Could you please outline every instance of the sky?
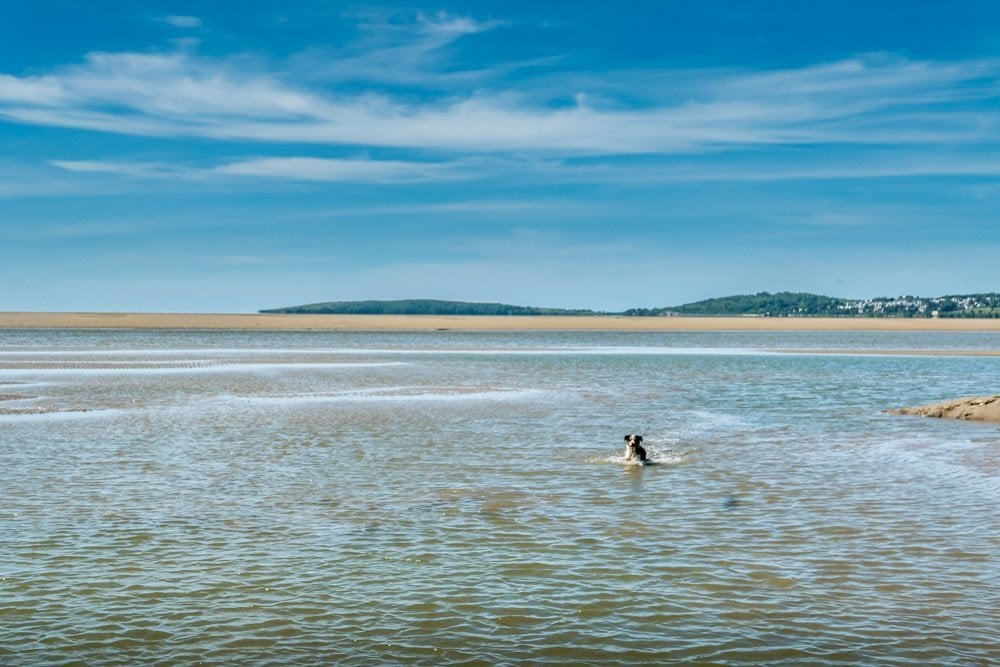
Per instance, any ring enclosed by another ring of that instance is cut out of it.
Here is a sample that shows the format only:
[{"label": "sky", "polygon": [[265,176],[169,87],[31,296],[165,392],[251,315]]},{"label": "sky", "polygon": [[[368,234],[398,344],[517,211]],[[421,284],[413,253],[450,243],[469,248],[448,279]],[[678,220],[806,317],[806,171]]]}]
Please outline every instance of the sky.
[{"label": "sky", "polygon": [[1000,3],[993,0],[820,2],[739,0],[588,2],[489,0],[444,3],[303,1],[0,0],[0,311],[242,312],[322,301],[427,298],[608,310],[676,305],[710,297],[766,291],[803,291],[850,298],[1000,292]]}]

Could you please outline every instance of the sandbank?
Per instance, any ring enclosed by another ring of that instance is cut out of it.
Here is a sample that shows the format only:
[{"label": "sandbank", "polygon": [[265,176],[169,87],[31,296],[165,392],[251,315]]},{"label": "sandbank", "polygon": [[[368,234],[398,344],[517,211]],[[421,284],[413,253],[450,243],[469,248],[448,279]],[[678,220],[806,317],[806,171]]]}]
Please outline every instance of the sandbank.
[{"label": "sandbank", "polygon": [[957,419],[1000,423],[1000,395],[993,396],[968,397],[920,406],[895,409],[886,411],[894,414]]},{"label": "sandbank", "polygon": [[1000,332],[1000,319],[808,318],[726,317],[635,317],[513,316],[359,315],[155,313],[89,312],[0,312],[0,329],[216,329],[278,331],[286,330],[327,331],[427,331],[444,330],[467,331],[861,331]]}]

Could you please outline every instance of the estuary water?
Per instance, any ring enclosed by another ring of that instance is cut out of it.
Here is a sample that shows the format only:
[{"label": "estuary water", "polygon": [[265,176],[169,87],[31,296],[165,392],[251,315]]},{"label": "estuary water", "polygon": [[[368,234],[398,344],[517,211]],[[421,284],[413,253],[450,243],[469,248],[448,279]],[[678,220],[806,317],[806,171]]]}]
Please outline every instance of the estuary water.
[{"label": "estuary water", "polygon": [[[786,664],[987,665],[1000,661],[1000,430],[998,426],[888,415],[882,409],[1000,391],[1000,358],[960,352],[1000,349],[1000,334],[772,333],[311,333],[80,331],[0,331],[0,664],[601,664]],[[654,466],[631,466],[622,459],[624,434],[641,433]],[[952,351],[950,356],[851,353],[908,349]]]}]

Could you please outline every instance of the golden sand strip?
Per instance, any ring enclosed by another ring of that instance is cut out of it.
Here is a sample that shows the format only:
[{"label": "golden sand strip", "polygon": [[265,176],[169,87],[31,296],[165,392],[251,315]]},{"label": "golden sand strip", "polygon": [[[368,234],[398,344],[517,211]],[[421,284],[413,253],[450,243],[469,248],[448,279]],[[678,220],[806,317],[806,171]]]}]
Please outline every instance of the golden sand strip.
[{"label": "golden sand strip", "polygon": [[1000,319],[788,318],[740,317],[642,317],[496,316],[342,315],[129,313],[14,312],[0,312],[0,329],[225,329],[275,331],[286,330],[342,331],[427,331],[444,330],[467,331],[925,331],[938,332],[961,331],[1000,332]]}]

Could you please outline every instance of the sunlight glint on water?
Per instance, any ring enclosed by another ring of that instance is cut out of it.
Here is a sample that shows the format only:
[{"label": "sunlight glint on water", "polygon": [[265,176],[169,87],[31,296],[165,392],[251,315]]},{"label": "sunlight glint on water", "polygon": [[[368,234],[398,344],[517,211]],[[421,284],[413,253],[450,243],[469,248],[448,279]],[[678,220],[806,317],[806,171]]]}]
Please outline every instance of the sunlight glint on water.
[{"label": "sunlight glint on water", "polygon": [[[350,334],[282,333],[0,332],[0,664],[191,662],[422,663],[766,663],[989,664],[1000,645],[1000,433],[996,426],[893,417],[882,408],[1000,390],[997,358],[774,354],[783,349],[997,349],[997,334],[571,334]],[[656,466],[628,466],[621,460],[622,435],[641,432]]]}]

